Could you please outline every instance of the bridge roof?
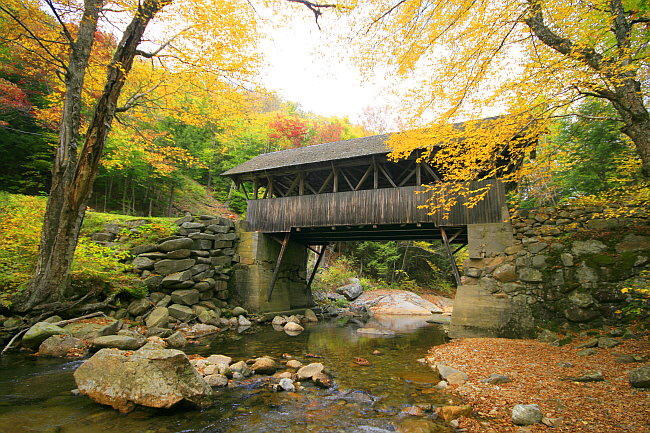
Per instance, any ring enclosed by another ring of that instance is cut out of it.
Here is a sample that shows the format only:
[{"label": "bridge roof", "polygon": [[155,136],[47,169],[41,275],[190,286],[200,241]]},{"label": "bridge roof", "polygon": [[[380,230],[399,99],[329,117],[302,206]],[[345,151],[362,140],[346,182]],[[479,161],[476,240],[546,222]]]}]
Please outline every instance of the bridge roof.
[{"label": "bridge roof", "polygon": [[384,155],[391,151],[385,144],[390,134],[372,136],[345,140],[273,152],[259,155],[223,173],[222,176],[229,176],[287,167],[339,160],[376,155]]}]

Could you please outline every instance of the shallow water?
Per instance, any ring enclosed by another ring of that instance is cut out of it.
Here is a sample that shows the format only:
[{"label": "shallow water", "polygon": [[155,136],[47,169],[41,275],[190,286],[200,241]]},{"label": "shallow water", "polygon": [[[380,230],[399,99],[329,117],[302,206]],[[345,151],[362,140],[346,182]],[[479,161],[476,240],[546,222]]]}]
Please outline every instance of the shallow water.
[{"label": "shallow water", "polygon": [[[402,408],[417,403],[442,404],[446,397],[430,389],[436,380],[430,369],[415,361],[424,356],[430,347],[444,342],[445,336],[440,327],[403,318],[382,323],[399,331],[394,337],[378,337],[362,336],[355,331],[359,326],[336,321],[311,325],[300,335],[291,337],[266,325],[237,334],[220,335],[203,345],[193,347],[188,352],[207,354],[225,354],[238,360],[267,355],[279,358],[286,352],[304,363],[322,362],[334,377],[336,389],[322,390],[305,383],[305,389],[297,393],[273,392],[261,382],[245,387],[217,390],[216,405],[206,410],[182,408],[167,411],[141,408],[125,415],[94,403],[85,397],[75,397],[69,391],[75,387],[72,373],[83,361],[66,361],[14,355],[0,359],[0,433],[46,432],[50,433],[131,432],[157,433],[196,432],[214,433],[299,432],[374,432],[392,431]],[[370,360],[371,366],[359,366],[351,362],[356,356]],[[315,359],[307,358],[308,354],[323,357]],[[383,355],[372,355],[375,350],[381,351]]]}]

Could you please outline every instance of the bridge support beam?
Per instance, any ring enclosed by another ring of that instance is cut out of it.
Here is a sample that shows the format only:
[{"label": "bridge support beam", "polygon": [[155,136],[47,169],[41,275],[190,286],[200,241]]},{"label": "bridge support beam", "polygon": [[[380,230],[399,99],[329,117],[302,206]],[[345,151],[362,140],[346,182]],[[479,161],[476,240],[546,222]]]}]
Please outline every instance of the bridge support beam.
[{"label": "bridge support beam", "polygon": [[[257,312],[276,312],[311,307],[312,303],[311,298],[307,292],[307,248],[303,245],[287,239],[284,243],[266,234],[259,232],[246,231],[244,222],[239,231],[239,243],[236,250],[240,256],[240,262],[234,267],[229,284],[231,296],[234,300],[250,311]],[[278,260],[282,249],[284,249],[281,262]]]}]

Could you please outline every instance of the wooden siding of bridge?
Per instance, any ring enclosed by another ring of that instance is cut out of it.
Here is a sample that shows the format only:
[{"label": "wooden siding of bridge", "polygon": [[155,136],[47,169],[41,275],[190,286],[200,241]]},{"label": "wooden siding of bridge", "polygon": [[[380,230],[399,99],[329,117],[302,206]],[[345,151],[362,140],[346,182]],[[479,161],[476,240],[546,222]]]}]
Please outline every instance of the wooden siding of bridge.
[{"label": "wooden siding of bridge", "polygon": [[452,209],[447,219],[437,214],[428,216],[428,210],[418,207],[425,204],[429,194],[415,192],[421,188],[414,186],[296,196],[248,201],[247,219],[252,230],[270,233],[277,232],[289,232],[292,227],[326,227],[351,225],[433,223],[439,226],[461,226],[474,223],[492,223],[503,222],[502,210],[505,205],[505,195],[503,183],[495,180],[474,182],[473,188],[484,186],[489,183],[493,185],[486,197],[473,208],[469,208],[458,202]]}]

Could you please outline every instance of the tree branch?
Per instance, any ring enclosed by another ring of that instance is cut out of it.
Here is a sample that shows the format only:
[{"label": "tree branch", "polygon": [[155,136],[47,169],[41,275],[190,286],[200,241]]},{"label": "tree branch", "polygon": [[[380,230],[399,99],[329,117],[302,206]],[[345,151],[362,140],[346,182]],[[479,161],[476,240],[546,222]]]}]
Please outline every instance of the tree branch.
[{"label": "tree branch", "polygon": [[64,34],[69,43],[73,43],[74,39],[70,33],[67,27],[61,18],[59,14],[51,0],[46,0],[47,5],[49,6],[52,12],[57,20],[61,26]]},{"label": "tree branch", "polygon": [[332,8],[336,8],[338,6],[335,4],[326,4],[314,3],[310,1],[306,0],[286,0],[289,2],[298,3],[303,5],[313,12],[316,24],[320,31],[321,28],[318,21],[319,18],[322,14],[322,9]]},{"label": "tree branch", "polygon": [[578,47],[570,39],[562,37],[549,28],[544,21],[540,0],[527,0],[530,6],[530,10],[528,16],[524,18],[524,21],[535,35],[546,45],[560,53],[566,56],[576,58],[589,66],[595,70],[600,70],[602,66],[602,55],[591,48],[584,48]]}]

